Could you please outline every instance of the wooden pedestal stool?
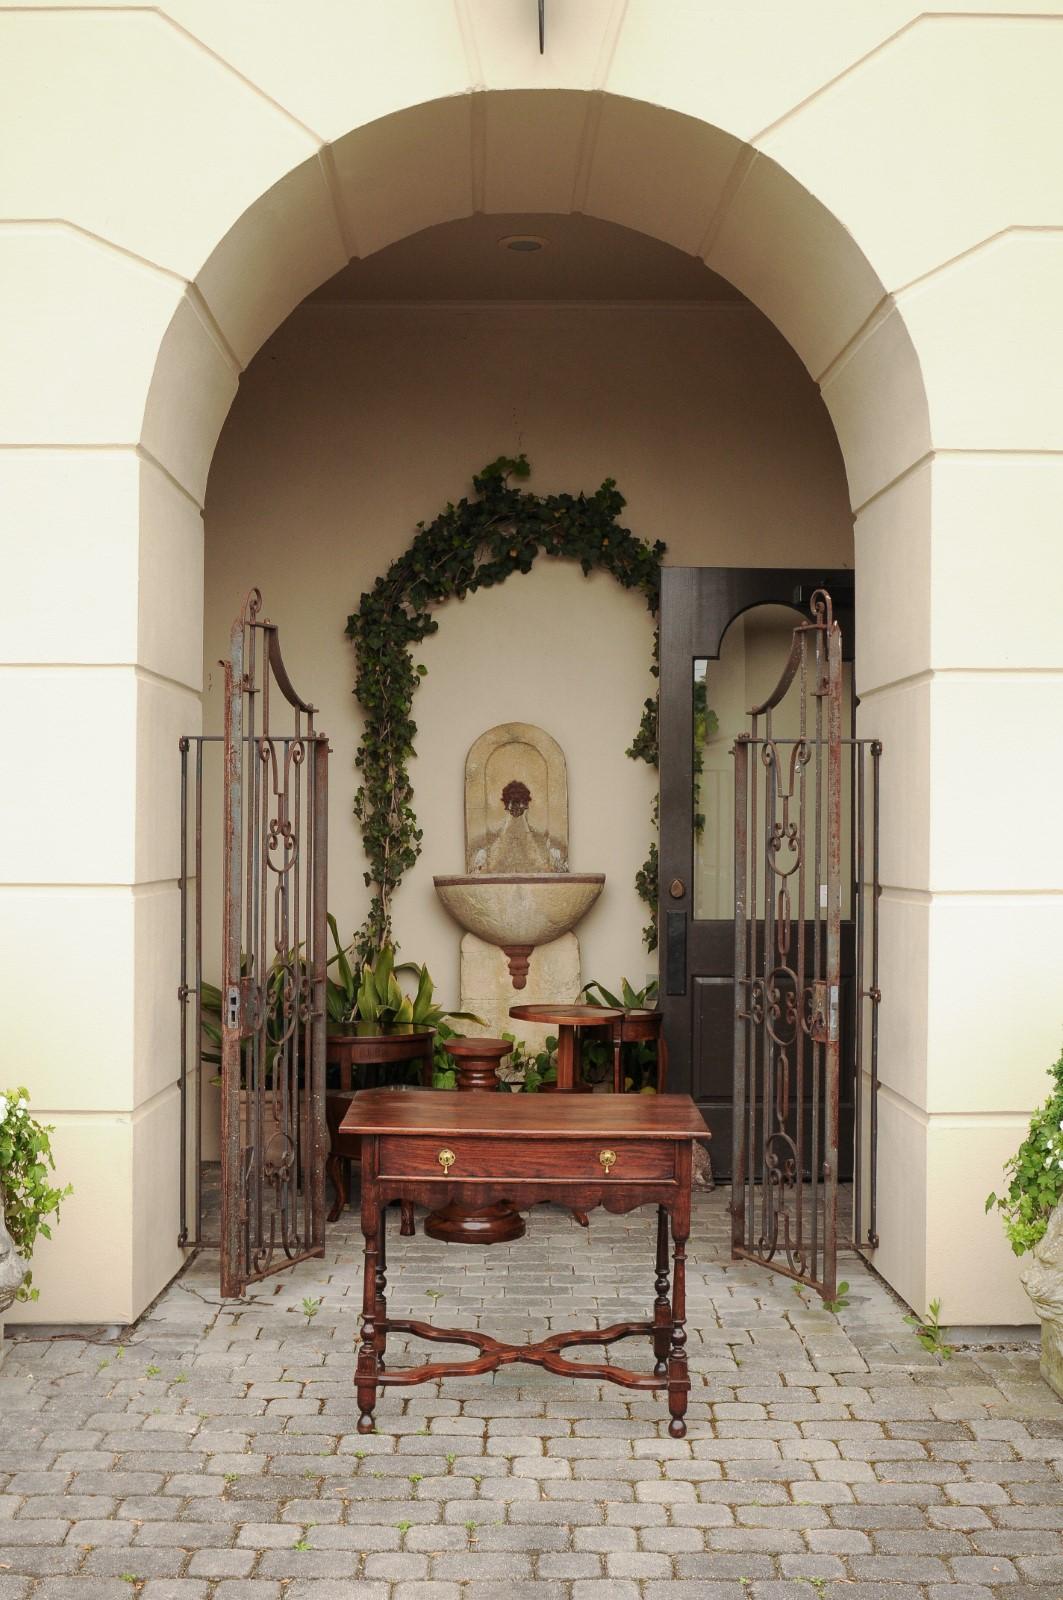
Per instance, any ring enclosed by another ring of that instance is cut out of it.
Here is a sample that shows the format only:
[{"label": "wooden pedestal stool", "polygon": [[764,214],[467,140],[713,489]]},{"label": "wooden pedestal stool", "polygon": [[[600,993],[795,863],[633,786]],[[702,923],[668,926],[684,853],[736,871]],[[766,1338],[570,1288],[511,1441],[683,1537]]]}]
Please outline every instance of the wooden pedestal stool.
[{"label": "wooden pedestal stool", "polygon": [[[425,1235],[445,1242],[479,1244],[509,1242],[523,1236],[526,1230],[524,1221],[509,1201],[503,1199],[488,1206],[474,1209],[452,1202],[434,1211],[424,1220]],[[499,1063],[512,1049],[511,1043],[505,1039],[461,1037],[445,1041],[444,1047],[455,1063],[457,1071],[457,1091],[481,1094],[498,1092],[497,1068]]]}]

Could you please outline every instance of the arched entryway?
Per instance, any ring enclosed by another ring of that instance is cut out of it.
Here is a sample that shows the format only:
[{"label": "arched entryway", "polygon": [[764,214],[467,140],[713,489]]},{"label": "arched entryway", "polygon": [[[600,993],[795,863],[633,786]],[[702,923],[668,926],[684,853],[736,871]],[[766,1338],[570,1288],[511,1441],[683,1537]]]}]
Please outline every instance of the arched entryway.
[{"label": "arched entryway", "polygon": [[[992,1155],[1009,1135],[987,1063],[970,1103],[998,1120],[968,1125],[935,997],[949,992],[948,953],[960,894],[979,893],[980,962],[1008,947],[1008,909],[990,898],[1005,886],[1038,894],[1036,915],[1050,917],[1043,866],[1020,850],[985,856],[986,791],[950,832],[944,816],[959,793],[976,696],[963,670],[997,673],[1002,651],[946,620],[941,583],[965,614],[994,584],[967,571],[956,530],[970,514],[986,539],[1011,499],[1043,519],[1034,477],[1054,469],[1018,460],[1024,449],[1051,448],[1002,345],[992,354],[1012,401],[991,400],[961,323],[989,289],[1023,277],[1032,305],[1050,280],[1052,242],[1010,232],[979,254],[981,244],[1010,223],[982,166],[948,157],[955,182],[948,228],[921,229],[910,187],[876,175],[859,152],[886,148],[889,71],[903,69],[924,147],[942,161],[931,68],[953,45],[948,25],[923,24],[888,43],[868,18],[837,34],[837,72],[869,50],[874,58],[858,103],[831,84],[800,82],[800,51],[768,88],[751,53],[734,55],[730,92],[689,67],[712,59],[711,17],[647,37],[595,9],[571,28],[566,64],[535,79],[509,71],[516,19],[494,25],[479,13],[465,42],[434,33],[373,46],[379,82],[357,71],[356,107],[329,73],[292,91],[278,36],[266,29],[257,61],[200,17],[213,58],[162,17],[17,20],[19,30],[123,26],[138,30],[144,66],[130,91],[157,99],[136,152],[145,161],[161,126],[154,197],[97,156],[92,115],[70,160],[93,162],[99,179],[78,189],[41,183],[42,220],[11,235],[14,287],[31,307],[67,283],[45,361],[28,362],[12,439],[48,449],[12,463],[27,528],[76,526],[50,608],[79,622],[13,645],[17,661],[58,663],[63,672],[35,676],[23,701],[25,729],[47,722],[66,755],[93,763],[101,707],[121,755],[94,790],[74,849],[64,785],[14,819],[23,859],[11,865],[26,928],[46,930],[49,885],[66,885],[74,939],[99,946],[99,916],[113,914],[107,1007],[96,1077],[50,1046],[43,1080],[56,1107],[85,1107],[62,1130],[72,1175],[90,1199],[72,1215],[56,1258],[55,1315],[74,1314],[58,1268],[66,1249],[97,1257],[104,1214],[115,1222],[96,1288],[100,1316],[126,1316],[144,1303],[178,1263],[170,1205],[175,1093],[167,1010],[176,853],[168,757],[198,703],[201,606],[200,504],[216,438],[242,368],[291,308],[349,258],[451,217],[498,210],[588,213],[678,245],[733,282],[774,322],[819,385],[841,443],[856,522],[864,728],[888,741],[901,828],[885,842],[885,986],[911,997],[884,1040],[898,1181],[892,1217],[884,1205],[882,1269],[913,1302],[943,1290],[958,1321],[977,1317],[936,1198],[963,1168],[965,1209],[980,1180],[961,1150]],[[1015,453],[1010,484],[991,460],[939,459],[938,449]],[[1021,796],[1018,835],[1038,837],[1037,797]],[[1006,30],[1009,51],[1044,50],[1019,24]],[[994,675],[1000,726],[1012,726],[1008,683]],[[931,715],[949,739],[931,755]],[[1055,687],[1041,682],[1029,691],[1040,706]],[[1025,222],[1042,216],[1034,190]],[[107,72],[126,57],[101,54]]]}]

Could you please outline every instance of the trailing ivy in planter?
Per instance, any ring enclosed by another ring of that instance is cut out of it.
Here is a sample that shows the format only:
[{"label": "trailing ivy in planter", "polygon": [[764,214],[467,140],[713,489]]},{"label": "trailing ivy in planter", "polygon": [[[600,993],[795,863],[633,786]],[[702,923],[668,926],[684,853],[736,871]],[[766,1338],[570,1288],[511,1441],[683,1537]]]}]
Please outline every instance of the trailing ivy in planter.
[{"label": "trailing ivy in planter", "polygon": [[[473,478],[475,497],[448,505],[430,524],[421,523],[411,545],[361,598],[358,610],[348,618],[347,632],[354,642],[356,663],[355,692],[366,718],[356,764],[362,778],[353,803],[368,861],[365,882],[373,891],[368,916],[354,943],[359,959],[369,960],[392,940],[392,907],[395,891],[420,854],[422,833],[417,824],[408,764],[415,751],[414,695],[427,669],[415,660],[412,650],[439,627],[433,610],[446,601],[502,582],[515,572],[528,573],[540,554],[579,562],[584,574],[606,570],[625,588],[641,591],[654,618],[658,613],[663,542],[647,543],[617,523],[626,501],[610,478],[592,495],[536,495],[513,485],[529,476],[531,468],[524,454],[515,458],[499,457]],[[646,700],[639,729],[627,754],[657,767],[657,697]],[[650,907],[652,919],[644,933],[648,949],[656,948],[656,844],[636,880],[638,892]],[[651,671],[658,674],[658,640],[655,632]]]},{"label": "trailing ivy in planter", "polygon": [[[0,1221],[6,1220],[6,1229],[23,1263],[30,1261],[38,1234],[51,1239],[50,1217],[58,1221],[62,1202],[73,1192],[71,1185],[59,1189],[49,1179],[54,1167],[50,1138],[53,1127],[40,1124],[29,1112],[27,1089],[17,1086],[0,1093]],[[32,1284],[32,1273],[28,1268],[15,1297],[21,1301],[36,1300],[39,1292]]]}]

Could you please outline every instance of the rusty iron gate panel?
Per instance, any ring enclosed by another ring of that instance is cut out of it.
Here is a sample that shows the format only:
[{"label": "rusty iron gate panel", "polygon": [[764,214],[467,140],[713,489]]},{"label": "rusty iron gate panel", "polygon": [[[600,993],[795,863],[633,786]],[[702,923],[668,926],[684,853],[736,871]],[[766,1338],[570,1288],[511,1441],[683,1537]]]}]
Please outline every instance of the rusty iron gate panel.
[{"label": "rusty iron gate panel", "polygon": [[[237,1297],[249,1283],[323,1251],[324,1246],[326,893],[327,879],[327,737],[314,728],[314,708],[296,693],[284,665],[276,627],[261,615],[261,595],[252,589],[230,633],[224,736],[191,735],[181,738],[181,969],[178,995],[181,1011],[181,1245],[220,1245],[222,1294]],[[223,758],[224,820],[222,846],[222,982],[216,991],[203,978],[204,779],[207,753],[216,749]],[[205,1064],[217,1064],[204,1022],[215,1001],[220,1029],[221,1146],[220,1230],[212,1219],[211,1195],[204,1193]]]},{"label": "rusty iron gate panel", "polygon": [[[809,621],[795,627],[789,656],[772,695],[750,710],[750,727],[735,742],[735,1030],[732,1195],[732,1254],[769,1266],[832,1298],[837,1290],[840,1074],[852,1073],[855,1110],[852,1226],[844,1242],[866,1247],[876,1244],[877,1099],[879,743],[843,737],[842,635],[828,594],[821,589],[812,596]],[[841,992],[843,900],[847,930],[855,940],[855,977],[848,997]],[[787,705],[784,736],[775,726],[784,701]]]}]

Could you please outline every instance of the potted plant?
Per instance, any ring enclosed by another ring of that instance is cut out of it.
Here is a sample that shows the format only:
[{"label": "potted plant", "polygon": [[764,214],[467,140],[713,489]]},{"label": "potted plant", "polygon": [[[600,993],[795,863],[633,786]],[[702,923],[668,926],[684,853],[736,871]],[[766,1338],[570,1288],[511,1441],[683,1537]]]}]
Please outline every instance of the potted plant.
[{"label": "potted plant", "polygon": [[53,1185],[49,1175],[54,1169],[50,1138],[52,1127],[42,1125],[30,1114],[27,1090],[23,1086],[0,1092],[0,1317],[14,1301],[35,1301],[40,1293],[33,1285],[30,1262],[38,1235],[51,1238],[50,1218],[58,1220],[63,1200],[73,1191],[70,1186],[61,1189]]},{"label": "potted plant", "polygon": [[[591,980],[583,988],[584,1001],[589,1005],[630,1012],[653,1012],[657,1010],[658,982],[653,979],[640,990],[635,990],[626,978],[622,978],[619,996],[609,991],[598,980]],[[656,1094],[657,1060],[657,1044],[651,1040],[634,1040],[623,1043],[624,1077],[624,1091],[651,1094]],[[602,1081],[612,1071],[612,1045],[599,1040],[584,1040],[583,1045],[583,1075],[593,1081]]]},{"label": "potted plant", "polygon": [[[336,950],[328,965],[336,964],[336,975],[327,979],[326,1004],[330,1032],[342,1034],[353,1022],[369,1023],[384,1033],[392,1026],[406,1024],[420,1029],[435,1029],[433,1048],[433,1085],[439,1088],[454,1088],[457,1073],[445,1049],[445,1041],[457,1035],[450,1022],[467,1020],[484,1027],[482,1019],[472,1013],[448,1010],[435,1002],[433,981],[425,965],[410,963],[396,964],[392,945],[384,945],[373,960],[364,961],[360,968],[350,961],[349,951],[341,945],[335,920],[330,914],[328,921]],[[396,974],[409,973],[417,978],[413,995],[404,992]]]},{"label": "potted plant", "polygon": [[1041,1323],[1041,1373],[1050,1386],[1063,1397],[1063,1053],[1049,1071],[1054,1083],[1053,1091],[1031,1118],[1028,1133],[1016,1153],[1004,1164],[1009,1186],[1001,1196],[991,1192],[986,1202],[986,1211],[996,1208],[1001,1212],[1006,1233],[1015,1255],[1030,1254],[1032,1258],[1020,1278]]}]

